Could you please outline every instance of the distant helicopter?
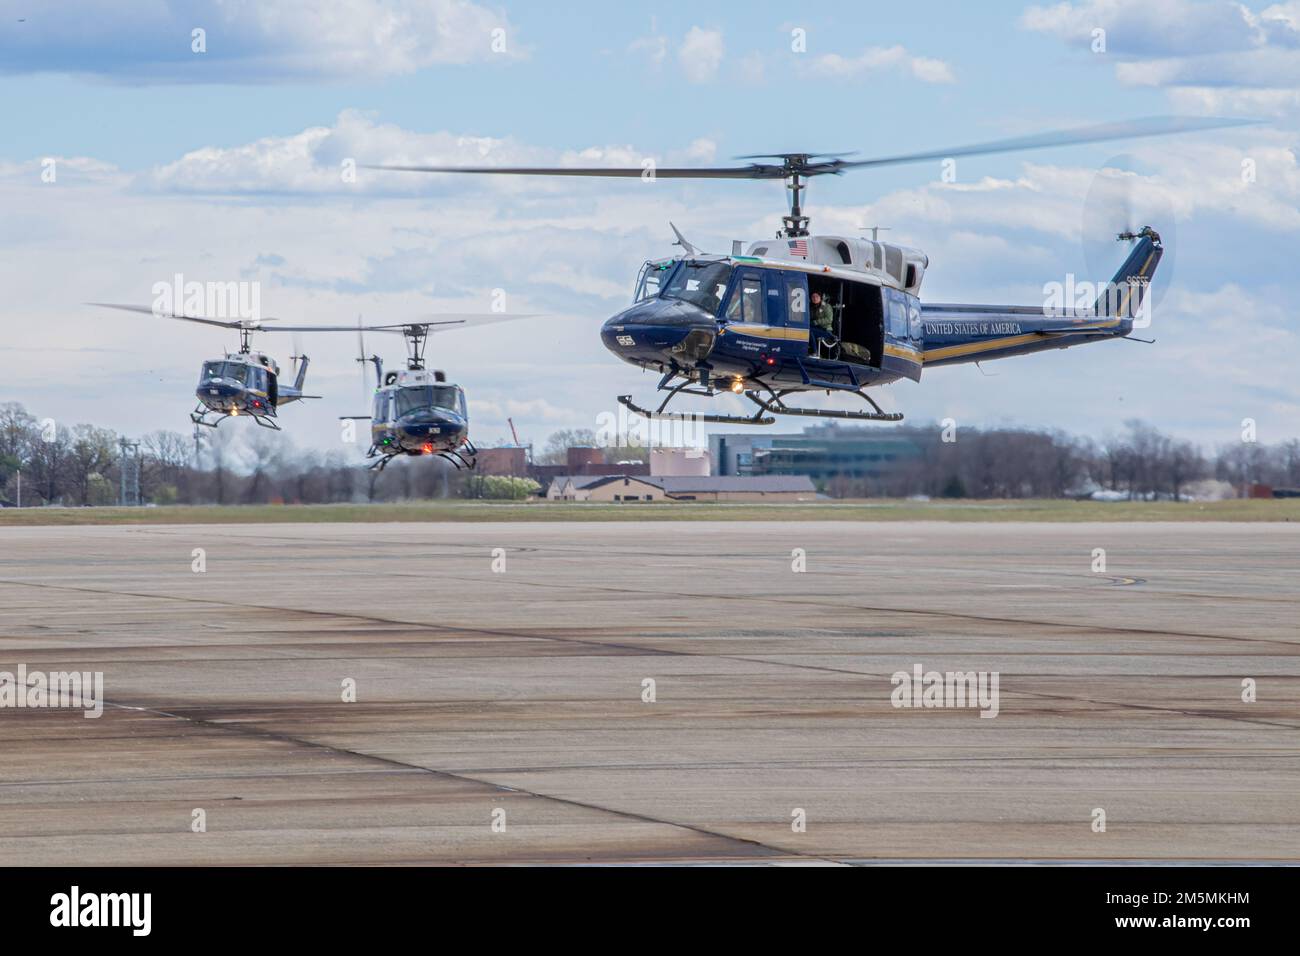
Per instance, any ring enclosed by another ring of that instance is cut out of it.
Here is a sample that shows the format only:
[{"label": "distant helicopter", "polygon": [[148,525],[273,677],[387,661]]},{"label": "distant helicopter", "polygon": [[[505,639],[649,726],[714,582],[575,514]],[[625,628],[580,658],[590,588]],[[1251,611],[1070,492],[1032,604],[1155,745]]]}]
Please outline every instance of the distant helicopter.
[{"label": "distant helicopter", "polygon": [[397,456],[437,455],[460,469],[474,469],[478,451],[469,438],[469,416],[464,391],[459,385],[447,383],[444,371],[425,369],[424,353],[431,327],[450,323],[418,322],[400,326],[408,348],[407,369],[385,371],[379,355],[366,355],[363,334],[365,330],[394,331],[392,326],[358,326],[360,354],[356,361],[373,363],[377,382],[370,416],[347,416],[347,418],[371,421],[371,444],[366,457],[374,460],[370,467],[381,471]]},{"label": "distant helicopter", "polygon": [[[373,416],[349,416],[356,418],[372,418],[372,444],[366,457],[377,458],[381,470],[394,455],[439,455],[460,468],[473,468],[477,451],[468,438],[468,414],[464,392],[459,386],[446,384],[444,372],[424,370],[423,355],[431,328],[462,326],[531,317],[527,315],[468,313],[443,313],[410,323],[345,326],[337,325],[284,325],[269,317],[259,320],[223,320],[161,312],[150,307],[104,303],[91,303],[104,307],[236,329],[242,338],[240,352],[204,363],[196,393],[200,403],[190,418],[197,424],[215,427],[223,418],[247,415],[260,425],[280,430],[274,419],[278,405],[305,398],[320,398],[301,393],[309,360],[305,355],[293,357],[299,363],[293,387],[278,384],[279,369],[273,359],[249,348],[254,330],[299,333],[369,331],[404,334],[408,345],[408,370],[384,372],[379,356],[365,357],[363,340],[361,361],[373,361],[378,379]],[[215,421],[206,420],[209,414],[218,415]]]},{"label": "distant helicopter", "polygon": [[[617,400],[646,418],[673,417],[665,409],[678,394],[713,397],[725,391],[743,395],[758,407],[753,415],[695,415],[698,421],[754,425],[771,425],[778,414],[897,422],[903,415],[884,411],[865,390],[905,378],[919,382],[923,367],[983,361],[1129,336],[1146,303],[1149,284],[1164,250],[1155,229],[1128,224],[1117,238],[1135,243],[1107,289],[1091,303],[1071,303],[1070,309],[974,304],[922,305],[918,295],[930,259],[920,250],[859,237],[810,236],[800,200],[810,178],[851,170],[1245,125],[1253,121],[1164,117],[1047,133],[963,147],[864,160],[845,160],[846,154],[789,153],[739,157],[746,160],[779,160],[731,167],[653,169],[653,178],[785,180],[791,205],[774,240],[734,244],[730,255],[704,253],[672,227],[684,254],[645,262],[638,277],[632,306],[608,319],[601,330],[602,343],[623,361],[662,373],[657,389],[669,393],[653,412],[634,404],[628,394]],[[645,168],[382,166],[368,168],[416,172],[646,178]],[[861,398],[871,410],[810,408],[786,405],[786,396],[815,390]]]},{"label": "distant helicopter", "polygon": [[261,321],[276,321],[269,318],[262,320],[224,320],[160,312],[149,307],[106,303],[90,303],[97,306],[234,329],[240,333],[240,347],[237,353],[227,352],[223,358],[204,361],[195,393],[199,403],[189,416],[195,424],[214,428],[227,417],[247,416],[263,427],[281,430],[276,420],[278,407],[299,400],[321,398],[302,391],[309,362],[307,355],[292,356],[297,370],[292,385],[280,384],[280,367],[269,355],[251,349],[251,336],[254,331],[279,331],[284,332],[313,331],[316,327],[263,326]]}]

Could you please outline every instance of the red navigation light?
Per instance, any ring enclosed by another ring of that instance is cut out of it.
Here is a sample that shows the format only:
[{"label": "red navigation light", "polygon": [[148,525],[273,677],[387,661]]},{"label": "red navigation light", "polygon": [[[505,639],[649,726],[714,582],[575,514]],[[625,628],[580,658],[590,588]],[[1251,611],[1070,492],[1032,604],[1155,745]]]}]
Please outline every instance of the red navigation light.
[{"label": "red navigation light", "polygon": [[433,446],[432,443],[425,443],[423,447],[423,452],[426,454],[432,454],[433,450]]}]

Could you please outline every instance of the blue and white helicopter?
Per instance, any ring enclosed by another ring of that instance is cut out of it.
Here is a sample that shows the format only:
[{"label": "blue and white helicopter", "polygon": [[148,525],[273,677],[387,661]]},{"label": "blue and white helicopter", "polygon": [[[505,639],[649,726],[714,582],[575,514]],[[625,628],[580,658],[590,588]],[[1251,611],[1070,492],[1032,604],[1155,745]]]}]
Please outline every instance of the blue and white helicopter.
[{"label": "blue and white helicopter", "polygon": [[[1249,121],[1206,118],[1165,117],[1107,124],[962,147],[863,160],[843,158],[849,154],[787,153],[739,158],[756,162],[734,167],[653,169],[653,178],[785,180],[791,206],[775,239],[733,244],[730,254],[709,254],[693,246],[673,226],[682,254],[645,262],[637,281],[633,305],[608,319],[601,329],[602,344],[624,361],[662,374],[657,389],[668,393],[656,410],[636,406],[627,394],[619,402],[645,417],[675,417],[666,407],[679,394],[713,397],[726,391],[747,397],[757,408],[752,415],[695,415],[698,421],[767,426],[779,414],[884,421],[900,421],[902,414],[883,411],[866,390],[901,379],[920,380],[923,368],[975,362],[1128,337],[1148,304],[1149,285],[1164,249],[1154,228],[1127,226],[1117,237],[1134,245],[1109,285],[1094,300],[1061,308],[975,304],[922,304],[919,291],[930,259],[921,250],[861,237],[810,235],[801,200],[809,179],[859,169],[1246,125]],[[373,166],[378,169],[443,173],[646,178],[646,168],[446,166]],[[826,409],[787,405],[789,395],[815,391],[855,396],[868,408]]]}]

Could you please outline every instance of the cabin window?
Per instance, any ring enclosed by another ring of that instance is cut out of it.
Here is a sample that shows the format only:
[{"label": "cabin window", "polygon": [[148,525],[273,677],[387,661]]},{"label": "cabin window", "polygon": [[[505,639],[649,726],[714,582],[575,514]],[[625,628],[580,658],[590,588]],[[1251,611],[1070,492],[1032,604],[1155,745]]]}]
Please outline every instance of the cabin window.
[{"label": "cabin window", "polygon": [[886,245],[885,248],[885,259],[886,271],[901,283],[903,278],[903,264],[902,251],[899,247]]},{"label": "cabin window", "polygon": [[716,316],[731,275],[732,268],[724,263],[687,261],[673,273],[662,294],[665,297],[679,299],[695,305]]},{"label": "cabin window", "polygon": [[760,277],[746,274],[742,277],[737,287],[733,290],[731,299],[728,305],[726,318],[730,321],[736,321],[746,323],[762,323],[762,282]]},{"label": "cabin window", "polygon": [[888,330],[890,335],[897,339],[903,339],[908,337],[908,321],[906,304],[901,295],[891,291],[888,296]]}]

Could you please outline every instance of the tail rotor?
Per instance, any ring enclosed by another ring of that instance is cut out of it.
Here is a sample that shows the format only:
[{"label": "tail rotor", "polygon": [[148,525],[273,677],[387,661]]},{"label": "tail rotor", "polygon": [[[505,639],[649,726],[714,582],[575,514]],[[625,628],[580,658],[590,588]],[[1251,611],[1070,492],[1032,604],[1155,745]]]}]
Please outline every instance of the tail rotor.
[{"label": "tail rotor", "polygon": [[1115,270],[1116,240],[1128,242],[1131,246],[1153,229],[1159,232],[1161,268],[1158,281],[1152,281],[1147,292],[1149,310],[1159,304],[1168,288],[1173,270],[1177,222],[1176,210],[1168,184],[1159,176],[1141,173],[1138,161],[1130,155],[1118,155],[1108,160],[1096,173],[1085,197],[1082,213],[1082,240],[1088,280],[1100,283]]}]

